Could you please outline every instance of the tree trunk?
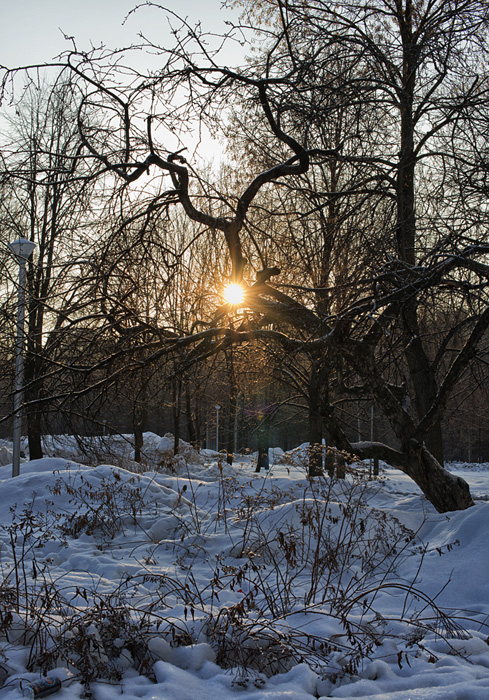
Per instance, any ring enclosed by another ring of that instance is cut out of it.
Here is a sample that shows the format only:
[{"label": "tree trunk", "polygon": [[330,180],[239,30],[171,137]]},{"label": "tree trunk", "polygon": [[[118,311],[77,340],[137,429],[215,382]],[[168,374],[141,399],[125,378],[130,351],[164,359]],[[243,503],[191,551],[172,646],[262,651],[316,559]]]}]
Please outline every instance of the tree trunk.
[{"label": "tree trunk", "polygon": [[133,419],[134,439],[134,461],[139,463],[141,460],[141,451],[143,447],[144,442],[143,433],[143,422],[141,417],[136,411]]},{"label": "tree trunk", "polygon": [[233,391],[230,396],[229,410],[227,418],[227,434],[225,442],[226,446],[226,454],[227,452],[226,460],[228,464],[232,465],[234,456],[236,449],[234,438],[235,433],[234,428],[236,416],[237,403],[236,400],[236,395]]},{"label": "tree trunk", "polygon": [[425,496],[440,513],[466,509],[474,504],[467,481],[453,475],[441,466],[430,452],[423,446],[413,446],[407,453],[395,450],[382,443],[363,442],[361,443],[353,443],[351,447],[354,453],[363,459],[376,458],[383,460],[407,474],[419,487]]},{"label": "tree trunk", "polygon": [[28,409],[26,414],[27,420],[27,427],[29,451],[29,460],[41,459],[43,456],[42,441],[41,414],[38,409],[34,408],[35,409]]},{"label": "tree trunk", "polygon": [[336,458],[336,471],[338,479],[345,479],[346,475],[346,462],[345,458],[341,453],[337,453]]},{"label": "tree trunk", "polygon": [[463,510],[474,505],[467,482],[461,478],[453,475],[441,466],[433,455],[424,446],[410,454],[406,472],[416,483],[438,512],[446,512],[456,510]]},{"label": "tree trunk", "polygon": [[323,473],[322,432],[322,417],[316,406],[309,406],[309,443],[308,466],[308,477],[314,477],[321,476]]},{"label": "tree trunk", "polygon": [[257,432],[258,436],[258,457],[255,471],[260,472],[262,468],[268,471],[269,467],[269,425],[267,417],[263,417],[258,420],[260,421]]},{"label": "tree trunk", "polygon": [[141,460],[141,453],[144,443],[144,430],[146,429],[148,414],[147,379],[147,371],[143,368],[140,373],[135,375],[135,379],[138,383],[139,389],[136,393],[133,405],[133,419],[134,441],[134,460],[139,463]]},{"label": "tree trunk", "polygon": [[196,423],[193,416],[192,407],[190,387],[190,383],[191,382],[187,381],[185,387],[186,418],[187,430],[188,438],[191,445],[196,449],[198,445],[198,441]]},{"label": "tree trunk", "polygon": [[172,392],[173,396],[172,409],[173,417],[174,439],[174,455],[177,455],[179,450],[180,436],[180,427],[181,409],[180,405],[181,391],[181,380],[175,380],[172,384]]},{"label": "tree trunk", "polygon": [[309,448],[308,457],[308,478],[317,477],[323,475],[323,454],[322,450],[323,430],[323,414],[322,409],[326,402],[329,408],[329,373],[326,368],[328,360],[321,356],[317,357],[313,357],[310,370],[308,393],[308,422],[309,420],[308,433]]},{"label": "tree trunk", "polygon": [[146,386],[144,383],[140,395],[134,404],[133,417],[134,441],[134,460],[139,463],[141,460],[141,453],[144,443],[144,431],[146,426],[148,413],[147,406]]},{"label": "tree trunk", "polygon": [[[410,266],[416,266],[416,242],[417,234],[415,188],[415,175],[417,160],[414,143],[415,128],[414,121],[414,95],[417,77],[417,40],[413,32],[413,12],[412,1],[408,0],[402,16],[401,31],[403,46],[403,59],[402,90],[399,94],[400,114],[400,151],[397,175],[397,221],[396,228],[398,255],[400,260]],[[401,322],[405,340],[405,355],[413,387],[416,412],[420,421],[430,408],[437,393],[437,384],[434,369],[422,344],[419,326],[417,300],[413,298],[405,302],[401,317]],[[443,464],[443,444],[441,424],[439,420],[427,433],[424,438],[428,448],[442,466]]]},{"label": "tree trunk", "polygon": [[35,358],[29,358],[29,354],[26,359],[25,370],[25,388],[24,392],[25,400],[28,405],[26,409],[26,424],[28,438],[29,450],[29,458],[32,460],[43,458],[42,441],[42,412],[38,402],[41,397],[41,387],[36,379],[40,375],[42,363]]},{"label": "tree trunk", "polygon": [[336,459],[335,452],[329,447],[325,455],[325,467],[327,471],[330,478],[334,478],[336,469]]},{"label": "tree trunk", "polygon": [[235,444],[235,424],[237,408],[237,398],[238,392],[234,362],[233,349],[231,348],[226,354],[226,363],[229,382],[229,409],[227,419],[225,442],[226,454],[227,452],[226,460],[228,464],[232,465],[235,452],[237,448]]},{"label": "tree trunk", "polygon": [[444,469],[423,443],[416,439],[416,424],[404,405],[404,401],[396,396],[377,370],[374,349],[362,344],[351,342],[348,347],[349,358],[352,365],[363,379],[367,389],[374,398],[377,406],[381,406],[401,445],[399,450],[390,448],[382,443],[366,442],[352,444],[350,449],[361,458],[379,458],[400,469],[414,480],[428,499],[439,512],[464,509],[474,504],[468,485],[463,479],[454,477]]},{"label": "tree trunk", "polygon": [[[408,302],[403,310],[402,318],[406,336],[406,344],[405,355],[409,368],[409,374],[413,387],[415,408],[420,422],[433,404],[438,392],[438,388],[432,364],[426,354],[420,336],[415,304]],[[426,433],[424,440],[427,448],[442,467],[444,462],[442,428],[440,418]]]}]

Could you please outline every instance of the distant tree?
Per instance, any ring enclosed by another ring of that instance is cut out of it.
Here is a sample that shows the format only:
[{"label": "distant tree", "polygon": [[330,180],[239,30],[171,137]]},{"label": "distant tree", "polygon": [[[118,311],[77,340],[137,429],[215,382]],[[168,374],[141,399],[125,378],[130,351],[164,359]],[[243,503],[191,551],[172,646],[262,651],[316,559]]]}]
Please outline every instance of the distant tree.
[{"label": "distant tree", "polygon": [[1,200],[2,236],[6,243],[22,236],[36,243],[36,251],[28,266],[28,305],[26,321],[27,350],[25,360],[25,399],[30,456],[36,458],[42,456],[42,419],[50,409],[46,382],[53,369],[50,358],[68,321],[68,315],[83,313],[86,303],[85,292],[88,279],[81,272],[84,259],[93,243],[94,225],[90,215],[96,207],[93,181],[88,167],[80,158],[80,140],[77,128],[73,85],[62,79],[51,85],[41,80],[28,86],[13,114],[7,115],[7,126],[1,143],[2,196]]}]

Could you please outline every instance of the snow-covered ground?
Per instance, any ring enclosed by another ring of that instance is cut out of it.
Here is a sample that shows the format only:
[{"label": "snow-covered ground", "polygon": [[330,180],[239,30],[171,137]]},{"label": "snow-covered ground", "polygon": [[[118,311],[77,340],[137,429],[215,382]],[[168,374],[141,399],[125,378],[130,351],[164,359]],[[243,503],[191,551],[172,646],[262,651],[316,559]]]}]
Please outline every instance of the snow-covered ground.
[{"label": "snow-covered ground", "polygon": [[[131,463],[131,448],[126,438],[109,439],[82,451],[72,438],[45,442],[49,458],[21,463],[21,475],[12,480],[10,463],[0,467],[0,666],[0,700],[17,700],[26,684],[40,678],[40,667],[62,680],[62,687],[53,698],[68,700],[90,696],[98,700],[181,700],[355,698],[385,700],[489,700],[489,465],[453,464],[449,468],[469,482],[477,505],[463,512],[438,515],[409,479],[393,469],[383,469],[380,480],[368,480],[366,467],[355,467],[344,481],[308,480],[297,454],[289,456],[275,450],[270,471],[255,474],[253,456],[240,459],[231,467],[210,450],[197,455],[190,449],[175,462],[170,457],[167,438],[146,434],[144,467]],[[8,462],[8,444],[0,456]]]}]

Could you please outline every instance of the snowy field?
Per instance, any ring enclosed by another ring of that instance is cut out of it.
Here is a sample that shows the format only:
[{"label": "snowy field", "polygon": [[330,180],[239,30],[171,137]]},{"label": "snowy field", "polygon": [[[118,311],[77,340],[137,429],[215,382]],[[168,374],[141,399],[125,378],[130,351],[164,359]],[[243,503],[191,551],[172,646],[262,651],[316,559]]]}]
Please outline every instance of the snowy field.
[{"label": "snowy field", "polygon": [[39,679],[43,670],[63,681],[56,699],[135,700],[310,700],[314,698],[352,698],[386,700],[489,700],[489,465],[449,464],[449,468],[469,482],[477,505],[463,512],[438,515],[411,481],[396,470],[384,469],[379,480],[369,480],[366,465],[353,465],[345,480],[307,480],[300,450],[290,455],[271,450],[271,470],[255,474],[253,456],[240,458],[231,468],[210,450],[198,455],[189,448],[175,461],[169,456],[169,439],[146,434],[144,467],[131,462],[129,442],[120,438],[83,448],[70,438],[46,442],[46,459],[22,462],[20,476],[12,480],[8,444],[1,448],[0,558],[0,700],[17,700],[28,682]]}]

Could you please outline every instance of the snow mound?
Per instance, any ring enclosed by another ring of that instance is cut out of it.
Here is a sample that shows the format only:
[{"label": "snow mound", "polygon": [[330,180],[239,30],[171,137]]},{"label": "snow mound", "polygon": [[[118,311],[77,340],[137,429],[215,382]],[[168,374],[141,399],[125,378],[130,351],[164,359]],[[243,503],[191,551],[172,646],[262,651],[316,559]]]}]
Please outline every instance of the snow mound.
[{"label": "snow mound", "polygon": [[[201,456],[191,444],[180,439],[178,449],[178,456],[182,456],[188,463],[197,464],[203,464],[203,460]],[[166,433],[159,442],[157,450],[160,454],[162,459],[167,460],[172,460],[174,453],[175,437],[170,433]]]}]

